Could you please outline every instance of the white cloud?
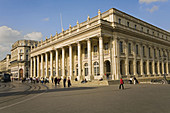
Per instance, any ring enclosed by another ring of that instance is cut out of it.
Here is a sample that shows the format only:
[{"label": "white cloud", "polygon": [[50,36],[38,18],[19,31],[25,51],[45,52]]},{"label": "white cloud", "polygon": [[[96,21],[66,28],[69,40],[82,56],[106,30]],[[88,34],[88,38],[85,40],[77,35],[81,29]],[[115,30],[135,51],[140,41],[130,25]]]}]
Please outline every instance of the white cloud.
[{"label": "white cloud", "polygon": [[159,9],[159,7],[158,6],[154,6],[150,9],[147,9],[147,11],[149,11],[151,13]]},{"label": "white cloud", "polygon": [[49,21],[49,18],[44,18],[43,21]]},{"label": "white cloud", "polygon": [[6,26],[0,26],[0,60],[2,60],[6,55],[6,54],[10,53],[11,48],[12,44],[13,44],[18,40],[24,39],[29,40],[40,40],[42,37],[42,33],[40,32],[34,32],[24,35],[22,35],[20,31],[15,30]]},{"label": "white cloud", "polygon": [[42,34],[41,32],[34,32],[24,35],[24,39],[31,40],[41,40],[43,35]]},{"label": "white cloud", "polygon": [[144,3],[149,4],[155,2],[165,2],[169,0],[139,0],[139,3]]}]

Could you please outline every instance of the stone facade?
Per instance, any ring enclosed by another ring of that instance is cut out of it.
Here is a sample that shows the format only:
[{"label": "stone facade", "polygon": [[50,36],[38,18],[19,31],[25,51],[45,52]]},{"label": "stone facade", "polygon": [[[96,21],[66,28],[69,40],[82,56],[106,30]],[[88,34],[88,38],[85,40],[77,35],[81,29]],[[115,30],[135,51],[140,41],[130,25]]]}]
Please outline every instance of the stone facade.
[{"label": "stone facade", "polygon": [[12,55],[8,54],[7,55],[4,59],[0,61],[0,72],[6,73],[10,73],[11,71],[10,66],[11,56]]},{"label": "stone facade", "polygon": [[69,29],[65,30],[64,32],[63,28],[61,33],[56,33],[56,35],[46,39],[45,41],[41,41],[38,45],[31,49],[30,70],[30,77],[43,77],[50,78],[56,76],[61,78],[66,76],[72,79],[76,78],[79,80],[85,79],[90,80],[104,78],[108,77],[108,79],[117,80],[121,78],[119,77],[128,78],[134,76],[143,78],[148,77],[160,77],[164,74],[169,76],[170,66],[170,33],[157,27],[143,21],[127,14],[116,9],[113,8],[101,14],[100,10],[98,11],[98,15],[92,18],[88,17],[86,22],[80,23],[77,20],[77,25],[73,27],[69,26]]},{"label": "stone facade", "polygon": [[37,41],[27,40],[20,40],[16,42],[12,45],[11,54],[11,63],[10,61],[11,68],[10,66],[11,70],[11,73],[13,78],[16,79],[20,79],[24,77],[29,77],[30,71],[30,54],[31,46],[33,46],[37,44],[38,43]]}]

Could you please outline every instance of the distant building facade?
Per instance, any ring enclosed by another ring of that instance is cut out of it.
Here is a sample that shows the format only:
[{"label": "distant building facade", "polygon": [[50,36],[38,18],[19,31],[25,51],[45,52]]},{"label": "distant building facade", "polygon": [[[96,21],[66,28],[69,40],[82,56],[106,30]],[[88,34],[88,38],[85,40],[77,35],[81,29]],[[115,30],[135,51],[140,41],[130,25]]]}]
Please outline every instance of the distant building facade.
[{"label": "distant building facade", "polygon": [[68,76],[73,79],[77,78],[79,80],[85,79],[90,80],[104,78],[108,77],[108,79],[117,80],[121,77],[125,78],[129,78],[134,76],[138,78],[151,78],[162,77],[164,74],[169,76],[170,70],[170,33],[134,17],[116,9],[113,8],[101,14],[98,10],[98,15],[90,19],[88,15],[87,21],[81,23],[77,22],[77,25],[73,27],[69,26],[69,29],[65,31],[63,29],[60,34],[56,33],[56,35],[46,39],[45,41],[41,41],[37,46],[31,49],[30,70],[30,77],[45,77],[50,78],[55,76],[62,77]]},{"label": "distant building facade", "polygon": [[12,55],[8,54],[7,55],[4,59],[0,61],[0,72],[5,73],[11,73],[10,65],[11,57],[11,56]]},{"label": "distant building facade", "polygon": [[31,40],[30,40],[20,40],[16,42],[12,45],[11,54],[11,60],[10,65],[12,77],[15,79],[20,79],[24,77],[29,77],[30,71],[30,54],[31,46],[35,45],[39,42]]}]

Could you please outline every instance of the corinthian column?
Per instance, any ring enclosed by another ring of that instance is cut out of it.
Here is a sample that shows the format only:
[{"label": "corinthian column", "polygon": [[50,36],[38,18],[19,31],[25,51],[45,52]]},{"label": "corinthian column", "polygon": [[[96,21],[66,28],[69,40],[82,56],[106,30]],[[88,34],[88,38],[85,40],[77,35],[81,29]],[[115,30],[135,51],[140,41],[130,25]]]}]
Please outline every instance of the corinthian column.
[{"label": "corinthian column", "polygon": [[60,76],[57,74],[59,74],[58,71],[58,50],[56,48],[56,77]]},{"label": "corinthian column", "polygon": [[40,69],[39,58],[39,54],[37,57],[37,77],[40,77]]},{"label": "corinthian column", "polygon": [[50,76],[53,77],[53,52],[51,50],[50,55]]},{"label": "corinthian column", "polygon": [[88,54],[88,75],[91,81],[92,78],[93,80],[92,73],[92,66],[91,59],[92,61],[91,54],[91,42],[89,38],[87,42]]},{"label": "corinthian column", "polygon": [[36,77],[36,57],[34,55],[34,77]]},{"label": "corinthian column", "polygon": [[44,58],[42,53],[41,58],[41,77],[44,77]]},{"label": "corinthian column", "polygon": [[78,46],[78,80],[80,80],[81,74],[81,45],[79,41]]},{"label": "corinthian column", "polygon": [[65,50],[63,46],[62,51],[62,77],[65,77]]},{"label": "corinthian column", "polygon": [[128,41],[125,42],[126,46],[125,44],[126,48],[126,55],[125,66],[125,71],[126,69],[125,73],[126,71],[126,76],[129,77],[129,54],[128,49],[129,49],[128,45]]},{"label": "corinthian column", "polygon": [[46,65],[45,63],[46,67],[46,76],[44,77],[48,77],[48,55],[49,54],[45,53],[45,57]]},{"label": "corinthian column", "polygon": [[72,79],[73,74],[73,70],[72,66],[73,68],[72,63],[72,46],[70,44],[69,49],[69,57],[70,63],[69,61],[70,65],[70,75],[69,75]]},{"label": "corinthian column", "polygon": [[30,77],[33,77],[33,66],[32,61],[33,63],[32,56],[31,58],[30,61],[31,59],[30,64]]},{"label": "corinthian column", "polygon": [[103,77],[104,77],[104,63],[103,50],[103,37],[99,37],[99,47],[100,61],[100,76]]}]

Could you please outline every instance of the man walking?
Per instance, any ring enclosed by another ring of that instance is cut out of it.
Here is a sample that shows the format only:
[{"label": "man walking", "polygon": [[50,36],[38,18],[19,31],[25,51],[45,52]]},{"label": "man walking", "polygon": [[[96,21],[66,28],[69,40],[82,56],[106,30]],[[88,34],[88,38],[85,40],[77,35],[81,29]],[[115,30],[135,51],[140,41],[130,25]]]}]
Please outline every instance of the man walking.
[{"label": "man walking", "polygon": [[64,89],[66,86],[66,77],[64,77],[63,81]]},{"label": "man walking", "polygon": [[54,81],[55,83],[55,87],[57,85],[57,81],[58,81],[57,77],[55,77]]}]

